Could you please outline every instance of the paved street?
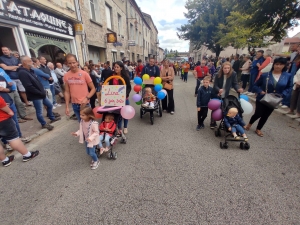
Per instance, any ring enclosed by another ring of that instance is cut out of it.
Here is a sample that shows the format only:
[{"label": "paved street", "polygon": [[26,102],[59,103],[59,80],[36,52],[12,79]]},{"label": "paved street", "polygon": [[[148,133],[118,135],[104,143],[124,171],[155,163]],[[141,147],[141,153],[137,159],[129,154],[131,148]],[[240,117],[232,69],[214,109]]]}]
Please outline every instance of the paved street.
[{"label": "paved street", "polygon": [[[84,147],[70,133],[79,129],[76,121],[67,121],[28,145],[29,149],[40,149],[40,156],[32,161],[24,164],[19,157],[9,168],[0,167],[0,195],[1,199],[0,212],[1,224],[39,225],[58,224],[209,224],[300,224],[300,128],[298,124],[285,116],[273,113],[263,130],[265,137],[261,138],[254,133],[254,128],[248,132],[251,149],[247,151],[239,150],[239,143],[229,142],[229,149],[223,151],[219,147],[220,141],[208,127],[209,121],[205,120],[206,129],[199,131],[195,130],[197,124],[194,91],[194,78],[190,75],[187,85],[176,76],[175,89],[175,101],[176,109],[174,115],[164,114],[162,118],[156,117],[152,127],[148,114],[143,119],[139,119],[139,107],[135,106],[137,115],[129,123],[128,141],[126,145],[117,144],[115,149],[118,153],[118,158],[115,162],[102,157],[100,166],[93,172],[89,166],[90,158],[86,155]],[[249,116],[245,116],[245,121],[249,122]]]}]

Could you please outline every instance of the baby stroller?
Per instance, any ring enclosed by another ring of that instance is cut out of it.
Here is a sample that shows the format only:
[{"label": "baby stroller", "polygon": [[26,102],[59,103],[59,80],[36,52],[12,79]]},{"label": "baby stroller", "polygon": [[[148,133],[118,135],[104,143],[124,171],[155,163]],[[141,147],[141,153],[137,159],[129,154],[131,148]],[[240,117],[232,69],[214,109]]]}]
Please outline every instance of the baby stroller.
[{"label": "baby stroller", "polygon": [[[216,137],[220,137],[222,136],[221,132],[223,129],[224,134],[225,142],[220,142],[220,148],[223,149],[228,149],[228,142],[231,141],[236,142],[240,142],[240,149],[244,150],[248,150],[250,149],[250,145],[247,140],[245,140],[242,136],[238,139],[234,139],[232,136],[231,132],[227,130],[224,123],[224,119],[222,119],[220,125],[215,130],[215,135]],[[234,108],[233,107],[238,109],[239,116],[242,118],[242,115],[244,112],[239,101],[240,94],[238,94],[238,98],[232,95],[229,95],[223,100],[221,108],[222,108],[223,115],[226,116],[226,114],[230,108]]]},{"label": "baby stroller", "polygon": [[[142,119],[145,114],[149,112],[150,114],[150,121],[153,126],[154,122],[154,112],[158,112],[157,113],[161,118],[162,116],[162,111],[161,102],[157,97],[156,99],[153,108],[144,107],[142,103],[141,105],[140,112],[140,118]],[[156,96],[157,96],[157,92],[154,89],[154,85],[152,84],[147,84],[142,90],[142,96],[144,96],[146,87],[150,87],[152,90],[152,94]],[[143,102],[143,99],[142,100]]]}]

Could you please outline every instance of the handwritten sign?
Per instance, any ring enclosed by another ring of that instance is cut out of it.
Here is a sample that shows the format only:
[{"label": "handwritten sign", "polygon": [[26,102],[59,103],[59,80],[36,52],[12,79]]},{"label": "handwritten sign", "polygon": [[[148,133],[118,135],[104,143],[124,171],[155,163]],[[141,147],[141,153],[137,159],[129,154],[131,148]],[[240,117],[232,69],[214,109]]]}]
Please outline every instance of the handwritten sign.
[{"label": "handwritten sign", "polygon": [[104,85],[102,86],[101,95],[101,105],[104,106],[125,106],[126,96],[126,86],[124,85]]}]

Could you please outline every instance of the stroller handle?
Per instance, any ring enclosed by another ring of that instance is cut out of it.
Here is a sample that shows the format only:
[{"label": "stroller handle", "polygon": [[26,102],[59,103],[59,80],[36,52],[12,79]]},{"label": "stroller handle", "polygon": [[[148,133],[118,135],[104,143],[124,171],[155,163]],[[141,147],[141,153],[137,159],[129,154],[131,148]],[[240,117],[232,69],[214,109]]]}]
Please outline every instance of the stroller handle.
[{"label": "stroller handle", "polygon": [[120,76],[116,75],[112,76],[105,80],[104,84],[102,85],[107,85],[110,80],[113,79],[117,79],[122,81],[123,85],[126,85],[126,83],[124,79]]}]

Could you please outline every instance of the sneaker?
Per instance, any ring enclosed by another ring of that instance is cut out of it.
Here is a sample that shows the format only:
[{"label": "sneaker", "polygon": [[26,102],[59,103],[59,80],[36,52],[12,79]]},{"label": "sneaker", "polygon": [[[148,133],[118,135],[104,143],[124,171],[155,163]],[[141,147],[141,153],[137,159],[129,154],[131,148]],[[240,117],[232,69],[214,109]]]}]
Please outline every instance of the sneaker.
[{"label": "sneaker", "polygon": [[204,129],[205,127],[205,125],[203,123],[200,127],[200,129]]},{"label": "sneaker", "polygon": [[6,167],[10,165],[11,163],[15,158],[15,156],[13,155],[9,156],[8,155],[8,160],[3,162],[2,163],[3,166]]},{"label": "sneaker", "polygon": [[282,104],[281,108],[285,109],[289,107],[285,105],[283,105]]},{"label": "sneaker", "polygon": [[5,149],[8,151],[13,151],[12,146],[11,148],[10,144],[5,144]]},{"label": "sneaker", "polygon": [[57,121],[61,120],[61,117],[55,117],[55,119],[51,120],[50,123],[53,123]]},{"label": "sneaker", "polygon": [[30,154],[31,152],[31,156],[27,157],[23,156],[23,162],[26,162],[34,158],[39,155],[39,151],[31,151]]},{"label": "sneaker", "polygon": [[61,105],[57,103],[56,104],[55,102],[54,107],[61,107]]},{"label": "sneaker", "polygon": [[124,128],[123,133],[126,134],[128,133],[128,129],[126,128]]},{"label": "sneaker", "polygon": [[51,129],[52,131],[54,127],[53,126],[49,124],[46,124],[42,126],[43,130],[45,128],[49,130],[50,131]]},{"label": "sneaker", "polygon": [[173,115],[174,113],[174,111],[171,111],[170,114]]},{"label": "sneaker", "polygon": [[95,162],[93,162],[93,164],[91,168],[93,170],[97,169],[100,163],[100,160],[99,160]]},{"label": "sneaker", "polygon": [[201,128],[201,125],[197,125],[196,129],[198,132]]},{"label": "sneaker", "polygon": [[[91,168],[93,166],[94,162],[92,159],[90,166]],[[100,152],[100,154],[101,154],[101,153]]]},{"label": "sneaker", "polygon": [[53,108],[51,109],[56,109],[56,108],[53,104]]},{"label": "sneaker", "polygon": [[22,139],[21,137],[21,141],[25,143],[29,143],[31,140],[31,138],[27,137],[23,137]]}]

